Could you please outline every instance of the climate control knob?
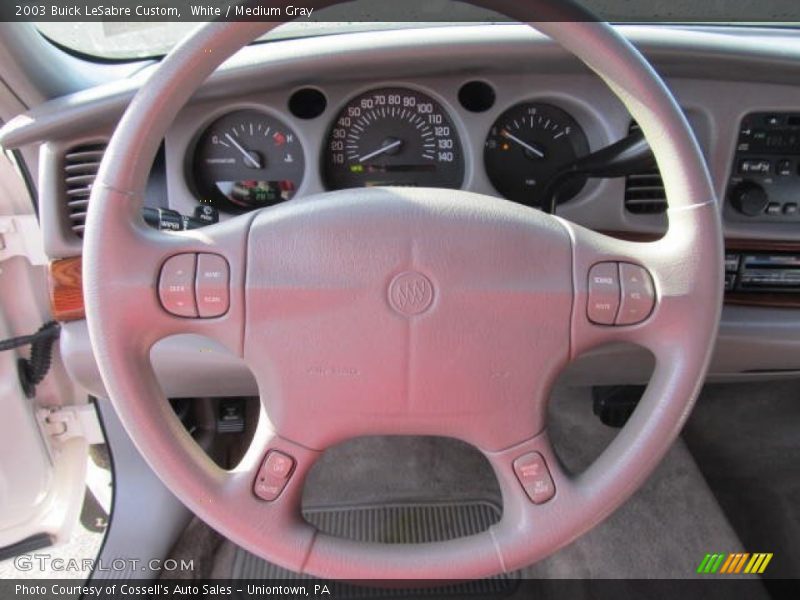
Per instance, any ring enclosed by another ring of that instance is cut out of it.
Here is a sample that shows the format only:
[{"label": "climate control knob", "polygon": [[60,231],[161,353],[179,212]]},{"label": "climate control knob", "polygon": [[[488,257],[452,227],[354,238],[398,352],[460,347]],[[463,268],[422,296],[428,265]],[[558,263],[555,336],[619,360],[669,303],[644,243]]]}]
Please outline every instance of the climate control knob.
[{"label": "climate control knob", "polygon": [[738,184],[730,191],[729,198],[733,207],[743,214],[749,216],[756,216],[762,214],[766,209],[769,202],[768,194],[759,184],[749,181],[745,181]]}]

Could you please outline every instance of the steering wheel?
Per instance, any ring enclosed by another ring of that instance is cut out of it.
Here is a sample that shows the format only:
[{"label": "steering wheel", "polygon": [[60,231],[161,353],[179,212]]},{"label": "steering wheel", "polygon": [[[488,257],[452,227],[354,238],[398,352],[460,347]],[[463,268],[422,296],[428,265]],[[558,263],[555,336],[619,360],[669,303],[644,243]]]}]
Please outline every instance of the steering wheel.
[{"label": "steering wheel", "polygon": [[[617,240],[505,200],[455,190],[386,188],[345,190],[300,198],[194,231],[168,234],[147,228],[140,214],[149,167],[170,123],[201,83],[229,56],[276,25],[264,23],[209,23],[173,50],[135,96],[110,141],[89,203],[83,274],[88,324],[95,356],[108,393],[130,437],[166,486],[200,518],[245,549],[294,572],[334,578],[475,578],[511,571],[546,557],[605,519],[645,481],[676,437],[703,383],[720,317],[723,285],[721,228],[710,177],[692,131],[670,92],[642,55],[607,24],[592,21],[562,0],[469,0],[517,19],[535,8],[548,20],[533,25],[579,58],[609,85],[641,126],[658,161],[668,198],[669,232],[658,241],[642,243]],[[422,544],[374,544],[343,540],[317,531],[301,517],[301,496],[305,475],[327,447],[362,435],[433,435],[459,438],[478,448],[491,463],[502,490],[502,520],[483,533],[448,541]],[[148,353],[158,339],[177,333],[196,333],[219,341],[248,364],[259,386],[263,414],[245,458],[231,471],[216,466],[177,420],[155,377]],[[567,472],[554,453],[547,436],[546,403],[555,378],[572,359],[591,348],[610,342],[632,342],[652,352],[656,366],[645,394],[626,426],[592,465],[578,476]],[[339,3],[330,0],[307,3],[318,8]]]}]

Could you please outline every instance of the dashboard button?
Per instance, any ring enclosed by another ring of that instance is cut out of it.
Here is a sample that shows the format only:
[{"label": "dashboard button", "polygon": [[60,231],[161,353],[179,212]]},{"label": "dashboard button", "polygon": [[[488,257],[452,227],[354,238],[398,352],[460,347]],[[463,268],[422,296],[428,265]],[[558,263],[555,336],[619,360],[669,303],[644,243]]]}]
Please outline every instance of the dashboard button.
[{"label": "dashboard button", "polygon": [[168,259],[164,264],[161,271],[158,284],[159,298],[164,309],[174,315],[184,317],[197,317],[197,311],[195,303],[194,286],[195,275],[196,255],[187,253],[174,256]]},{"label": "dashboard button", "polygon": [[627,263],[620,263],[619,268],[620,272],[621,302],[619,311],[616,321],[616,325],[630,325],[638,323],[647,318],[652,311],[655,299],[654,287],[650,275],[643,267]]},{"label": "dashboard button", "polygon": [[227,312],[229,307],[229,269],[227,261],[219,255],[204,253],[198,255],[197,263],[196,292],[198,313],[200,317],[208,318],[221,316]]},{"label": "dashboard button", "polygon": [[770,161],[762,159],[743,159],[739,165],[739,174],[748,174],[769,175],[771,166]]},{"label": "dashboard button", "polygon": [[612,262],[597,263],[591,268],[589,274],[588,297],[587,315],[590,321],[598,324],[613,325],[618,311],[620,300],[619,274],[617,264]]},{"label": "dashboard button", "polygon": [[728,273],[733,272],[737,272],[739,267],[739,262],[740,258],[738,254],[733,253],[729,253],[725,255],[725,271]]},{"label": "dashboard button", "polygon": [[267,454],[256,478],[254,486],[254,493],[260,498],[267,501],[273,501],[278,497],[285,487],[294,469],[295,463],[294,459],[288,455],[276,450],[270,450]]},{"label": "dashboard button", "polygon": [[786,215],[796,215],[798,212],[798,203],[788,203],[783,206],[783,213]]},{"label": "dashboard button", "polygon": [[776,163],[776,174],[780,176],[790,176],[792,173],[792,168],[791,161],[787,159],[783,159]]},{"label": "dashboard button", "polygon": [[532,452],[517,458],[513,464],[514,471],[521,485],[531,501],[535,504],[541,504],[550,500],[555,494],[555,486],[553,480],[542,455],[537,452]]},{"label": "dashboard button", "polygon": [[777,215],[781,214],[782,210],[781,204],[774,202],[770,202],[767,207],[766,212],[769,215]]}]

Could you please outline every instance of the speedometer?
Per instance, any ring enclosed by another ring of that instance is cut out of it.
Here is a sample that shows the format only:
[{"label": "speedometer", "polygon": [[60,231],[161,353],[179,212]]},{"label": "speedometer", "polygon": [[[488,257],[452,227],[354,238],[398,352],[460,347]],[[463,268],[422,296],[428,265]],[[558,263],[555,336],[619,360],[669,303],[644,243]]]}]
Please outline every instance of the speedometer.
[{"label": "speedometer", "polygon": [[336,189],[371,186],[415,186],[461,188],[464,176],[464,160],[460,142],[452,122],[443,108],[437,101],[423,93],[404,88],[381,88],[364,93],[350,101],[339,113],[328,136],[323,159],[323,174],[327,189]]}]

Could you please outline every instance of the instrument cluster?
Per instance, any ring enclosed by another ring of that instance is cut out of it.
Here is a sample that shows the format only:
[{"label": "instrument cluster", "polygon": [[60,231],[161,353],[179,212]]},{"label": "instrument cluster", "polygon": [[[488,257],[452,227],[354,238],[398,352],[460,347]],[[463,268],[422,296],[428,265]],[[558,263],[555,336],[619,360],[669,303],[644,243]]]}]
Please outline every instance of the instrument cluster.
[{"label": "instrument cluster", "polygon": [[[327,190],[374,186],[410,186],[461,189],[464,185],[467,159],[456,122],[441,101],[420,90],[403,87],[381,87],[357,94],[339,108],[328,127],[317,164],[322,185]],[[286,121],[265,110],[248,108],[231,111],[215,119],[196,136],[187,159],[187,179],[199,203],[227,213],[239,213],[269,206],[291,199],[308,176],[309,160],[298,135]],[[529,100],[507,107],[497,117],[485,133],[481,165],[498,196],[536,208],[543,204],[542,192],[561,167],[590,152],[586,135],[576,119],[564,109],[551,103]],[[494,104],[494,91],[486,84],[474,82],[463,86],[458,99],[467,111],[484,112]],[[288,106],[293,114],[303,120],[324,114],[327,101],[320,91],[308,89],[302,97],[293,96]],[[564,202],[579,194],[587,180],[579,177],[559,191],[558,202]]]}]

